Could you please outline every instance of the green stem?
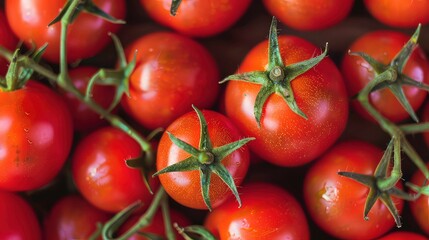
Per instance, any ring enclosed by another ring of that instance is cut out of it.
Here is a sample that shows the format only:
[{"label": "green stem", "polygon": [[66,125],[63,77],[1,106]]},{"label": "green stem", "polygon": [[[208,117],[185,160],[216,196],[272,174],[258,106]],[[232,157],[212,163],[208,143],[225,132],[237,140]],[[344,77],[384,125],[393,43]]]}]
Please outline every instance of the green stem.
[{"label": "green stem", "polygon": [[165,233],[168,240],[174,240],[176,239],[175,234],[175,232],[173,228],[171,218],[169,205],[168,200],[168,198],[163,198],[163,200],[161,204],[162,213],[164,222],[165,229]]},{"label": "green stem", "polygon": [[377,179],[377,184],[378,188],[382,191],[386,191],[389,189],[393,188],[396,184],[401,178],[402,177],[401,162],[401,139],[394,137],[393,138],[393,144],[394,163],[393,168],[389,177],[382,179]]}]

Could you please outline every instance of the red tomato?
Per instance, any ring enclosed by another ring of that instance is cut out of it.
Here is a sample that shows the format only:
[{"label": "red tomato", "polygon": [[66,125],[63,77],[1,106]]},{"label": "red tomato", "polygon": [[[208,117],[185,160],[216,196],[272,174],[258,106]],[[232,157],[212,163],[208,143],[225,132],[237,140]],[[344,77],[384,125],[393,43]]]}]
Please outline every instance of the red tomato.
[{"label": "red tomato", "polygon": [[[367,33],[359,37],[350,47],[350,51],[355,52],[365,52],[379,62],[388,65],[408,40],[409,36],[399,32],[382,30]],[[350,96],[354,96],[375,77],[375,73],[373,69],[363,58],[346,54],[342,61],[341,68],[348,90]],[[394,122],[399,122],[409,118],[409,115],[389,89],[381,89],[370,94],[369,98],[374,107],[386,118]],[[423,50],[418,46],[413,52],[404,68],[403,73],[409,77],[419,82],[429,83],[429,63]],[[415,111],[422,105],[426,97],[427,92],[416,87],[404,86],[403,90],[410,104]],[[368,119],[373,119],[363,108],[358,101],[353,101],[353,106],[359,114]]]},{"label": "red tomato", "polygon": [[[3,10],[0,9],[0,45],[12,51],[17,47],[18,41],[10,28],[10,27],[4,14]],[[6,74],[8,66],[8,61],[2,57],[0,57],[0,76],[4,76]]]},{"label": "red tomato", "polygon": [[[429,122],[429,101],[425,104],[424,104],[423,108],[422,117],[422,121],[425,122]],[[428,147],[429,145],[429,131],[427,131],[423,133],[423,137],[425,142]]]},{"label": "red tomato", "polygon": [[[409,202],[411,211],[414,218],[420,227],[425,233],[429,235],[429,196],[425,195],[421,195],[417,200]],[[418,186],[422,186],[424,183],[425,178],[424,177],[422,172],[418,170],[412,177],[411,182],[417,185]],[[426,165],[429,169],[429,161]],[[428,184],[427,182],[424,184]]]},{"label": "red tomato", "polygon": [[64,164],[69,153],[73,138],[73,128],[71,115],[63,98],[47,87],[37,82],[30,80],[23,88],[13,91],[0,91],[0,141],[0,169],[8,169],[0,172],[0,189],[15,191],[33,190],[43,186],[51,181],[58,173]]},{"label": "red tomato", "polygon": [[[59,63],[59,53],[61,24],[60,22],[48,27],[48,25],[59,13],[65,4],[66,0],[5,0],[5,7],[6,15],[14,33],[30,48],[35,45],[37,48],[48,42],[48,46],[43,57],[49,61],[55,63]],[[111,23],[99,17],[83,12],[82,12],[69,27],[69,31],[67,37],[67,62],[73,62],[82,59],[94,56],[102,50],[110,41],[109,32],[117,32],[121,25]],[[116,18],[121,19],[125,17],[125,0],[93,0],[94,4],[108,14]]]},{"label": "red tomato", "polygon": [[373,17],[384,24],[394,27],[416,27],[419,23],[423,24],[427,24],[429,21],[429,0],[421,0],[417,1],[413,0],[363,0],[364,3],[367,9]]},{"label": "red tomato", "polygon": [[139,0],[146,11],[154,20],[179,32],[186,35],[200,37],[206,37],[215,35],[226,30],[232,26],[246,11],[252,0],[225,0],[221,1],[215,0],[182,0],[178,9],[176,16],[170,15],[171,0]]},{"label": "red tomato", "polygon": [[[167,192],[174,200],[183,205],[191,208],[200,209],[208,209],[203,199],[200,181],[200,171],[196,170],[190,171],[165,173],[158,175],[161,183]],[[202,111],[208,126],[208,133],[213,147],[218,147],[242,139],[242,135],[228,118],[221,114],[213,111]],[[200,135],[199,120],[196,113],[192,111],[175,120],[166,130],[177,138],[197,148],[199,147]],[[190,154],[181,149],[171,141],[167,133],[163,133],[158,146],[156,166],[158,171],[166,167],[184,160],[191,156]],[[249,164],[249,153],[247,147],[243,146],[226,157],[221,162],[233,178],[236,186],[240,184],[244,178],[247,172]],[[209,190],[209,196],[212,207],[215,208],[221,204],[227,199],[232,196],[232,192],[222,180],[216,174],[211,174],[211,178]]]},{"label": "red tomato", "polygon": [[[83,132],[89,132],[95,129],[107,124],[107,122],[103,119],[96,113],[84,103],[76,98],[73,94],[68,91],[61,90],[61,92],[65,98],[72,114],[74,123],[74,127],[76,131]],[[93,67],[78,67],[69,71],[70,78],[76,88],[83,93],[85,93],[88,83],[91,77],[96,73],[98,69]],[[113,86],[109,86],[96,84],[93,89],[91,95],[92,99],[105,109],[109,108],[110,105],[113,100],[115,93],[115,89]]]},{"label": "red tomato", "polygon": [[68,195],[57,201],[50,211],[44,222],[44,235],[46,240],[73,239],[88,239],[97,229],[97,224],[105,222],[111,218],[111,214],[98,209],[86,201],[85,199],[78,195]]},{"label": "red tomato", "polygon": [[354,3],[354,0],[333,0],[329,1],[317,0],[263,0],[266,9],[283,23],[288,26],[300,30],[319,30],[331,27],[345,19],[348,15]]},{"label": "red tomato", "polygon": [[411,240],[428,240],[428,238],[422,235],[416,233],[403,231],[396,231],[398,232],[393,232],[378,239],[379,240],[403,240],[407,239]]},{"label": "red tomato", "polygon": [[[365,222],[363,214],[365,202],[369,192],[368,187],[349,178],[338,175],[338,171],[346,171],[369,175],[372,175],[383,154],[382,150],[375,146],[365,142],[355,141],[350,141],[337,144],[326,153],[311,166],[305,177],[303,189],[304,193],[304,198],[308,211],[313,219],[319,227],[331,235],[343,239],[372,239],[385,233],[395,225],[395,222],[387,207],[378,199],[368,214],[369,220]],[[403,200],[394,198],[393,199],[400,214],[403,207]]]},{"label": "red tomato", "polygon": [[[316,158],[335,142],[345,128],[348,116],[348,102],[346,90],[340,73],[332,60],[325,58],[313,68],[294,79],[291,83],[297,105],[308,116],[307,120],[292,111],[282,97],[276,94],[271,95],[266,101],[262,110],[261,124],[260,128],[255,120],[253,108],[257,94],[261,90],[261,85],[240,81],[229,81],[225,93],[225,110],[227,115],[245,135],[254,137],[257,139],[249,143],[252,151],[268,162],[283,166],[295,166],[305,164]],[[288,65],[306,60],[321,52],[318,48],[304,39],[292,36],[279,36],[278,41],[283,62]],[[267,64],[267,51],[268,41],[263,41],[251,50],[240,65],[238,72],[241,73],[259,70],[264,70]]]},{"label": "red tomato", "polygon": [[219,89],[219,75],[216,63],[211,55],[202,45],[191,39],[175,33],[162,32],[158,32],[143,36],[127,47],[128,58],[131,60],[137,50],[137,65],[130,79],[130,97],[123,97],[122,105],[126,111],[135,119],[146,128],[153,129],[160,127],[166,127],[173,121],[180,116],[192,110],[192,103],[199,108],[208,108],[214,105]]},{"label": "red tomato", "polygon": [[[139,170],[130,168],[126,165],[125,161],[130,159],[139,157],[142,151],[139,144],[127,134],[120,130],[112,127],[104,127],[86,136],[78,143],[72,159],[72,172],[74,181],[78,189],[82,194],[84,198],[97,207],[103,210],[111,212],[118,212],[138,200],[142,201],[146,207],[153,197],[149,192],[143,181],[142,173]],[[154,192],[158,184],[155,179],[151,183]]]},{"label": "red tomato", "polygon": [[0,223],[0,239],[9,239],[32,240],[41,240],[42,236],[40,226],[38,220],[34,211],[30,205],[22,198],[17,194],[0,190]]},{"label": "red tomato", "polygon": [[267,183],[259,182],[255,182],[242,186],[240,196],[243,202],[243,206],[238,209],[234,199],[229,200],[208,214],[204,224],[218,239],[257,239],[261,240],[282,239],[299,239],[301,240],[310,239],[309,227],[303,209],[295,198],[285,190],[277,186]]}]

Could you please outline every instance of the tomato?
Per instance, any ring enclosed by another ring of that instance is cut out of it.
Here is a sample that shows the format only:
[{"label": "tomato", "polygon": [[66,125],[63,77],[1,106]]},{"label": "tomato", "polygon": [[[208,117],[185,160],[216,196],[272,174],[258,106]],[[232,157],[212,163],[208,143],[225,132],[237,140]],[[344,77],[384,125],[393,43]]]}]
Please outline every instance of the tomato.
[{"label": "tomato", "polygon": [[102,224],[111,218],[111,214],[98,209],[89,203],[80,195],[67,195],[56,202],[45,219],[44,224],[45,240],[70,239],[88,239],[92,234],[96,232],[98,223]]},{"label": "tomato", "polygon": [[[65,4],[66,0],[7,0],[5,3],[5,9],[7,18],[14,33],[30,48],[34,45],[38,48],[48,42],[48,46],[43,56],[47,60],[54,63],[59,63],[61,22],[58,22],[48,27],[48,25],[59,13]],[[116,33],[119,29],[121,25],[111,23],[101,18],[85,12],[82,12],[69,27],[69,31],[67,35],[67,62],[73,62],[78,60],[95,56],[98,53],[110,42],[109,32]],[[123,19],[125,16],[125,0],[93,0],[94,4],[108,14],[118,19]]]},{"label": "tomato", "polygon": [[[369,188],[362,184],[338,174],[339,171],[353,172],[368,175],[372,175],[383,154],[382,150],[371,144],[359,141],[350,141],[337,144],[327,152],[310,167],[305,177],[303,189],[306,206],[311,217],[319,227],[331,235],[343,239],[372,239],[385,233],[395,225],[395,222],[387,207],[378,199],[368,214],[369,220],[365,221],[363,216],[365,202],[369,192]],[[403,199],[392,198],[400,214],[403,207]]]},{"label": "tomato", "polygon": [[219,239],[268,239],[299,239],[301,240],[310,239],[309,228],[305,214],[301,206],[295,198],[285,190],[275,185],[263,182],[253,182],[242,186],[240,195],[244,205],[240,208],[237,208],[235,201],[231,199],[209,213],[203,225]]},{"label": "tomato", "polygon": [[123,97],[122,105],[128,114],[130,115],[146,128],[153,129],[160,127],[166,128],[170,123],[180,116],[192,110],[192,104],[200,108],[209,108],[215,103],[219,89],[219,75],[216,63],[211,55],[202,45],[191,39],[175,33],[163,32],[158,32],[146,35],[136,40],[127,47],[127,54],[130,61],[137,50],[137,62],[136,67],[130,78],[130,97]]},{"label": "tomato", "polygon": [[[388,65],[408,40],[409,36],[399,32],[384,30],[379,30],[364,34],[354,41],[350,48],[350,52],[364,52],[369,55],[382,64]],[[345,78],[349,96],[354,96],[367,84],[376,77],[374,70],[362,57],[346,54],[343,59],[341,65],[341,70]],[[399,122],[409,118],[409,115],[390,90],[386,88],[371,93],[369,97],[371,103],[384,117],[394,122]],[[429,83],[429,63],[423,50],[417,46],[413,51],[403,71],[404,74],[418,82]],[[427,92],[418,88],[405,85],[402,89],[412,108],[416,111],[423,103],[426,97]],[[353,106],[358,113],[368,119],[373,119],[363,108],[357,100],[353,102]]]},{"label": "tomato", "polygon": [[396,231],[398,232],[393,232],[378,239],[379,240],[402,240],[406,239],[419,240],[427,240],[428,238],[422,235],[416,233],[404,231]]},{"label": "tomato", "polygon": [[[146,207],[153,197],[145,185],[140,171],[127,166],[125,161],[130,159],[139,157],[142,151],[139,144],[127,134],[120,130],[112,127],[103,127],[88,135],[78,142],[72,158],[72,175],[78,189],[89,202],[100,209],[110,212],[117,212],[140,199]],[[151,183],[152,189],[155,191],[158,184],[155,178]]]},{"label": "tomato", "polygon": [[319,30],[334,26],[346,18],[350,12],[354,3],[354,0],[335,0],[331,1],[311,0],[263,0],[264,5],[269,12],[276,17],[283,23],[288,26],[300,30]]},{"label": "tomato", "polygon": [[18,195],[17,194],[0,190],[0,223],[0,239],[11,239],[34,240],[41,240],[42,236],[40,226],[38,220],[34,211],[27,201]]},{"label": "tomato", "polygon": [[[422,121],[425,122],[429,122],[429,101],[425,104],[424,104],[423,108],[422,117]],[[429,145],[429,131],[427,131],[423,133],[423,137],[425,142],[428,147]]]},{"label": "tomato", "polygon": [[200,37],[209,37],[220,33],[230,28],[233,24],[237,22],[246,11],[252,0],[224,0],[220,2],[216,0],[182,0],[175,16],[170,15],[171,0],[140,0],[142,5],[151,18],[163,25],[170,27],[176,31],[186,35]]},{"label": "tomato", "polygon": [[[1,35],[0,41],[0,45],[12,51],[17,47],[18,41],[16,37],[10,28],[10,27],[4,14],[3,10],[0,9],[0,37]],[[0,57],[0,76],[4,76],[6,74],[8,66],[8,61],[2,57]]]},{"label": "tomato", "polygon": [[[211,173],[213,168],[219,165],[203,164],[200,170],[178,171],[165,173],[158,175],[161,183],[168,195],[177,202],[188,207],[198,209],[205,209],[209,208],[203,198],[202,191],[201,174],[206,174],[212,177],[209,183],[209,197],[212,207],[215,208],[220,205],[227,199],[232,196],[232,192],[219,176]],[[199,126],[199,118],[195,112],[190,112],[175,120],[166,130],[162,136],[158,145],[156,165],[158,171],[174,164],[179,163],[189,158],[191,155],[172,142],[168,135],[170,134],[192,146],[198,148],[201,136]],[[238,140],[242,139],[242,135],[228,118],[221,114],[216,112],[207,110],[208,111],[201,111],[207,123],[209,137],[213,148],[217,148]],[[222,159],[218,159],[216,155],[213,164],[223,165],[234,181],[235,185],[239,185],[243,180],[247,172],[249,164],[249,153],[246,146],[242,146],[239,150],[234,151]],[[209,151],[212,156],[215,153],[209,149],[203,151]]]},{"label": "tomato", "polygon": [[[72,114],[75,130],[79,132],[88,132],[107,124],[107,122],[87,105],[75,97],[70,91],[60,90],[66,100]],[[76,88],[84,94],[90,79],[98,70],[96,67],[82,66],[69,71],[70,78]],[[109,86],[96,84],[93,88],[91,94],[91,98],[103,108],[108,109],[113,100],[115,93],[115,89],[113,86]]]},{"label": "tomato", "polygon": [[[283,98],[277,94],[270,95],[263,106],[260,128],[255,120],[254,110],[255,100],[261,88],[261,85],[240,81],[229,81],[226,88],[225,97],[225,108],[226,114],[239,128],[243,134],[257,138],[249,144],[251,150],[263,159],[271,163],[282,166],[296,166],[310,162],[321,154],[336,141],[345,128],[348,116],[348,102],[346,90],[340,73],[333,61],[325,57],[321,62],[311,69],[295,78],[290,84],[297,104],[306,115],[308,120],[292,111]],[[278,37],[281,57],[286,66],[309,59],[321,51],[314,45],[299,37],[282,35]],[[268,61],[267,56],[268,41],[264,41],[252,48],[240,65],[238,72],[242,73],[265,70]]]},{"label": "tomato", "polygon": [[[409,203],[412,214],[417,223],[424,232],[429,235],[429,196],[425,195],[421,195],[418,199],[414,201],[410,201]],[[423,186],[423,184],[428,184],[427,182],[425,183],[425,179],[423,174],[419,169],[418,171],[414,173],[412,177],[411,182],[417,185],[418,186]],[[429,161],[426,165],[429,169]]]},{"label": "tomato", "polygon": [[[152,234],[163,237],[166,237],[165,230],[165,226],[164,221],[161,210],[157,211],[149,225],[140,229],[138,233]],[[190,222],[185,215],[173,209],[169,210],[170,215],[171,223],[177,223],[180,227],[184,227],[190,225]],[[141,216],[139,215],[133,215],[121,226],[118,232],[119,235],[123,234],[137,222]],[[131,240],[144,240],[149,239],[144,236],[139,234],[135,234],[130,237],[126,239]],[[184,239],[181,237],[179,235],[175,229],[172,230],[176,232],[176,239]]]},{"label": "tomato", "polygon": [[421,0],[417,1],[411,0],[363,0],[364,3],[367,9],[372,16],[384,24],[394,27],[415,27],[419,24],[425,24],[429,23],[429,0]]},{"label": "tomato", "polygon": [[71,115],[63,98],[51,89],[37,82],[30,80],[23,88],[12,91],[0,91],[0,129],[0,169],[8,169],[0,172],[0,189],[15,191],[33,190],[41,187],[47,184],[57,175],[64,164],[69,154],[73,138],[73,128]]}]

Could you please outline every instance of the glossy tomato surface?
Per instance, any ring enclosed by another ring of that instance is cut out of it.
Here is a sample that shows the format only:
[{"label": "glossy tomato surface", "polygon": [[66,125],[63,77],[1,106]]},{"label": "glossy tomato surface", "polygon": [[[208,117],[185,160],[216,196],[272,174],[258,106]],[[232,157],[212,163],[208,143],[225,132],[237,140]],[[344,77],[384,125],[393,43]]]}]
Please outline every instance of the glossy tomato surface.
[{"label": "glossy tomato surface", "polygon": [[170,15],[171,0],[140,0],[141,4],[149,15],[156,21],[175,30],[176,31],[186,35],[200,37],[209,37],[220,33],[226,30],[236,23],[245,12],[251,3],[251,0],[183,0],[180,4],[176,16]]},{"label": "glossy tomato surface", "polygon": [[[366,33],[355,40],[350,47],[350,52],[364,52],[382,64],[388,65],[408,40],[410,36],[396,31],[380,30]],[[349,96],[355,96],[367,84],[375,78],[375,70],[361,57],[345,54],[341,64],[341,70],[344,76]],[[371,104],[386,118],[394,122],[399,122],[409,118],[409,114],[405,110],[390,90],[386,88],[371,93],[369,97]],[[417,46],[414,50],[404,68],[403,73],[414,80],[428,84],[429,82],[429,63],[423,50]],[[427,92],[416,87],[404,86],[403,90],[410,104],[415,112],[422,105],[427,95]],[[353,101],[353,106],[358,113],[368,119],[372,119],[362,106],[357,101]]]},{"label": "glossy tomato surface", "polygon": [[40,226],[36,215],[29,203],[17,194],[1,190],[0,191],[0,223],[0,239],[38,240],[42,240],[42,236]]},{"label": "glossy tomato surface", "polygon": [[[298,107],[307,115],[307,120],[293,112],[282,97],[276,94],[271,95],[264,104],[262,111],[261,126],[255,121],[254,110],[255,99],[261,87],[260,85],[239,81],[229,81],[226,90],[224,99],[226,115],[234,122],[245,135],[257,138],[249,144],[251,150],[264,160],[280,166],[293,166],[302,165],[313,160],[321,154],[337,140],[345,128],[348,117],[348,99],[342,76],[332,60],[326,58],[313,68],[292,80],[291,84]],[[292,64],[306,60],[320,53],[320,49],[302,38],[282,35],[278,37],[281,55],[286,66]],[[238,70],[239,73],[264,70],[267,64],[267,41],[262,41],[250,51],[242,62]]]},{"label": "glossy tomato surface", "polygon": [[[78,142],[77,146],[72,158],[72,169],[73,179],[78,189],[89,202],[100,209],[111,212],[118,212],[129,205],[139,200],[147,207],[153,196],[149,192],[143,181],[143,178],[140,170],[131,168],[127,166],[125,161],[131,159],[139,157],[141,153],[141,149],[139,144],[127,134],[120,130],[112,127],[104,127],[88,135]],[[156,192],[157,183],[156,179],[152,179],[152,190]]]},{"label": "glossy tomato surface", "polygon": [[[327,152],[311,166],[305,177],[303,189],[305,202],[310,215],[319,227],[334,237],[344,239],[372,239],[382,235],[388,231],[395,225],[395,221],[386,206],[379,199],[374,205],[368,215],[369,221],[364,221],[364,205],[369,192],[368,187],[351,179],[338,174],[339,171],[353,172],[368,175],[372,175],[383,154],[383,150],[369,143],[358,141],[348,141],[339,143],[332,148]],[[399,213],[401,213],[403,206],[403,200],[393,198]]]},{"label": "glossy tomato surface", "polygon": [[[200,173],[197,169],[192,171],[174,172],[160,174],[159,177],[161,183],[170,197],[179,203],[190,208],[201,209],[208,209],[203,199],[200,181]],[[202,112],[207,122],[209,135],[213,147],[218,147],[242,139],[243,136],[229,119],[222,114],[212,111],[207,110]],[[200,133],[199,120],[196,113],[192,111],[175,120],[166,130],[177,138],[199,149]],[[190,154],[181,149],[171,141],[167,133],[163,133],[158,146],[156,166],[158,171],[166,167],[184,160],[190,156]],[[249,165],[249,151],[245,144],[244,146],[233,152],[222,160],[222,163],[233,178],[237,186],[242,182],[247,172]],[[213,209],[220,205],[227,199],[232,196],[232,192],[222,180],[216,174],[211,174],[211,180],[209,190],[210,201]]]},{"label": "glossy tomato surface", "polygon": [[[421,195],[417,200],[408,202],[413,216],[419,226],[425,233],[429,235],[429,196],[425,195]],[[423,173],[419,170],[417,170],[413,175],[411,181],[414,184],[418,186],[422,186],[427,185],[427,180],[425,183],[425,179]],[[427,168],[429,168],[429,161],[426,165]]]},{"label": "glossy tomato surface", "polygon": [[354,0],[333,0],[329,1],[319,0],[263,0],[264,5],[269,12],[280,20],[284,24],[290,27],[300,30],[319,30],[331,27],[345,19],[350,12],[354,4]]},{"label": "glossy tomato surface", "polygon": [[262,240],[281,239],[298,239],[303,240],[310,239],[308,224],[303,209],[297,200],[285,190],[273,184],[261,182],[253,182],[242,186],[240,194],[243,204],[242,208],[238,208],[234,199],[229,200],[217,208],[210,212],[205,220],[204,226],[214,234],[217,238],[222,240],[233,239],[258,239]]},{"label": "glossy tomato surface", "polygon": [[137,50],[137,62],[136,67],[130,78],[130,97],[124,96],[122,105],[126,111],[135,119],[146,128],[153,129],[160,127],[166,128],[174,120],[187,112],[192,110],[192,104],[199,108],[208,108],[214,105],[219,89],[219,75],[216,63],[210,53],[199,43],[187,37],[171,32],[154,32],[156,33],[147,34],[136,40],[127,47],[127,54],[130,62]]},{"label": "glossy tomato surface", "polygon": [[0,189],[4,189],[14,191],[33,190],[39,188],[48,183],[55,177],[63,166],[69,154],[73,138],[73,128],[71,115],[63,98],[50,88],[35,81],[30,80],[23,88],[13,91],[0,91],[0,136],[0,169],[8,169],[0,172]]},{"label": "glossy tomato surface", "polygon": [[[14,33],[30,48],[34,45],[38,48],[48,42],[48,47],[42,56],[49,61],[55,63],[59,63],[61,22],[58,22],[50,26],[48,24],[55,19],[66,2],[65,0],[7,0],[5,3],[5,12],[10,25]],[[99,17],[90,14],[86,12],[82,12],[74,21],[70,26],[67,36],[67,62],[73,62],[82,59],[92,57],[98,53],[111,41],[108,32],[116,32],[120,29],[120,24],[113,24]],[[94,4],[105,12],[118,19],[123,19],[125,16],[125,0],[93,0]]]},{"label": "glossy tomato surface", "polygon": [[[12,51],[17,47],[18,41],[16,37],[10,28],[10,27],[3,10],[1,8],[0,11],[0,46],[4,47]],[[6,74],[8,66],[8,61],[2,57],[0,57],[0,76],[4,76]]]},{"label": "glossy tomato surface", "polygon": [[386,235],[378,239],[379,240],[419,240],[428,240],[428,238],[426,236],[419,234],[411,232],[403,231],[396,231],[398,232],[393,232]]}]

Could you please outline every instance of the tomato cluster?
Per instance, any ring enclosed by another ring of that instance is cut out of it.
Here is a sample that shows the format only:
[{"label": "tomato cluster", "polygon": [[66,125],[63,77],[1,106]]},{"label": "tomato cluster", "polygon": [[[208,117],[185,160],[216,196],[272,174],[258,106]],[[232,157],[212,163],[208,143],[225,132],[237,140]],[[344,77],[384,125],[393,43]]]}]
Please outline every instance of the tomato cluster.
[{"label": "tomato cluster", "polygon": [[0,239],[39,239],[365,239],[427,239],[429,235],[429,60],[429,1],[343,0],[330,1],[298,0],[285,1],[277,0],[181,0],[5,0],[0,2],[0,170]]}]

